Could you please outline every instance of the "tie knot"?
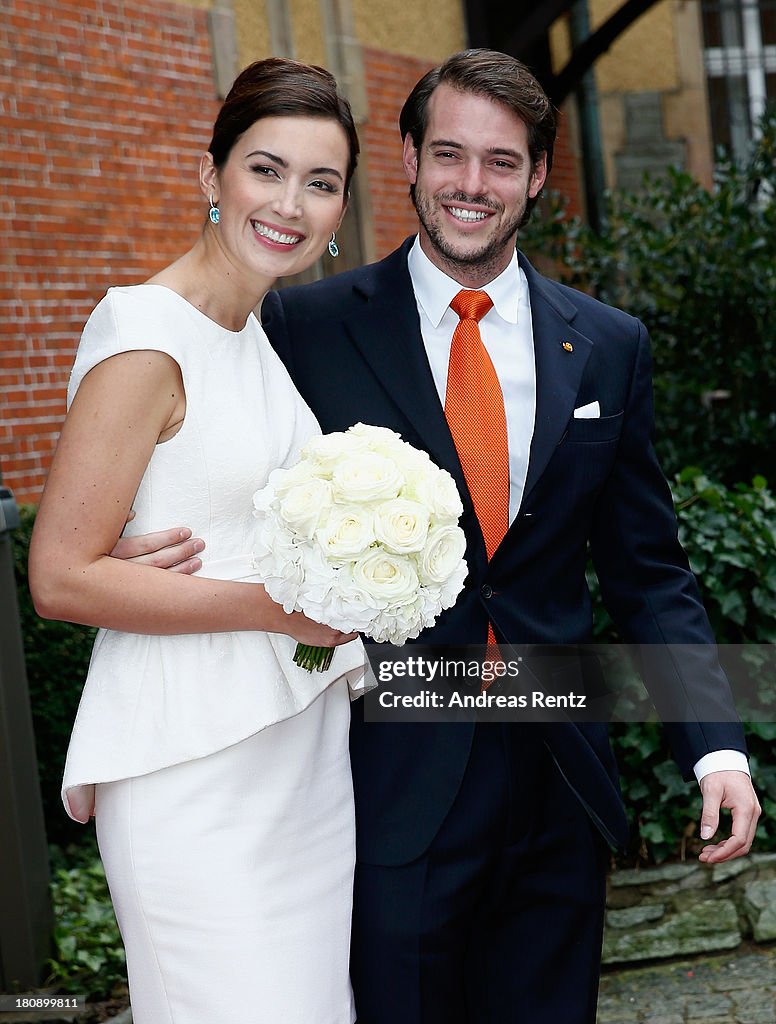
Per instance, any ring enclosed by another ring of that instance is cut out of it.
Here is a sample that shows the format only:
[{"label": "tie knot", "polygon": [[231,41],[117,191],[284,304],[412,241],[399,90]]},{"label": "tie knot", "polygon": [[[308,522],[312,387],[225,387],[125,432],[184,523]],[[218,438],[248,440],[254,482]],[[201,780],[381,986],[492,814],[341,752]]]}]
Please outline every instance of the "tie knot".
[{"label": "tie knot", "polygon": [[493,303],[490,297],[486,292],[479,290],[461,290],[450,303],[451,307],[461,320],[472,320],[477,322],[492,308]]}]

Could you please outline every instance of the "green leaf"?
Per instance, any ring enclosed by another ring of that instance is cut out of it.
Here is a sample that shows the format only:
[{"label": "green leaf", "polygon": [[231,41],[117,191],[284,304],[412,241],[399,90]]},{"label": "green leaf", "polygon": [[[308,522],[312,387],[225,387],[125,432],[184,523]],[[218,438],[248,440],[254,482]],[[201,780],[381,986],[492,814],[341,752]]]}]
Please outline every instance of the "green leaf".
[{"label": "green leaf", "polygon": [[666,838],[665,831],[662,824],[658,822],[648,822],[641,825],[640,832],[644,839],[652,843],[663,843]]}]

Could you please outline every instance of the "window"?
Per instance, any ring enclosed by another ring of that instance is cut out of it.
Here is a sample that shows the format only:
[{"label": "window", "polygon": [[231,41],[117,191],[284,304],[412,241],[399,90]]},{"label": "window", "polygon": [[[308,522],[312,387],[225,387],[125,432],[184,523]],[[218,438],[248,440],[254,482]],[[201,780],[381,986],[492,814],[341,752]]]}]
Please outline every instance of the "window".
[{"label": "window", "polygon": [[714,146],[723,146],[734,158],[742,159],[746,156],[758,120],[768,102],[776,102],[776,0],[702,0],[705,59]]}]

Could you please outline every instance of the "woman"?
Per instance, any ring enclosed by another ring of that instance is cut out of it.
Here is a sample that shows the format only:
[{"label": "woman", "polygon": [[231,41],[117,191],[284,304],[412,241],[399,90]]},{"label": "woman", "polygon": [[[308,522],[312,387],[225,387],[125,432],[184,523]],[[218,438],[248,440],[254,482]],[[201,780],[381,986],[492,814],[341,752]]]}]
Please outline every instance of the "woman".
[{"label": "woman", "polygon": [[[347,961],[354,848],[352,796],[347,749],[348,691],[364,674],[361,643],[297,614],[286,615],[250,577],[252,495],[275,467],[292,464],[318,425],[269,345],[252,311],[277,277],[301,272],[320,256],[341,223],[359,148],[351,113],[327,71],[274,58],[253,64],[238,77],[215,122],[212,142],[200,165],[200,187],[209,215],[193,248],[143,285],[110,289],[86,324],[69,387],[69,411],[39,510],[30,559],[30,582],[40,614],[105,627],[98,636],[68,755],[62,794],[70,815],[84,822],[95,813],[98,839],[126,949],[135,1024],[215,1024],[242,1019],[320,1024],[350,1024],[353,1016]],[[208,544],[199,576],[180,575],[108,557],[133,506],[132,533],[147,533],[175,520],[191,523]],[[291,662],[295,643],[342,645],[327,673],[305,673]]]}]

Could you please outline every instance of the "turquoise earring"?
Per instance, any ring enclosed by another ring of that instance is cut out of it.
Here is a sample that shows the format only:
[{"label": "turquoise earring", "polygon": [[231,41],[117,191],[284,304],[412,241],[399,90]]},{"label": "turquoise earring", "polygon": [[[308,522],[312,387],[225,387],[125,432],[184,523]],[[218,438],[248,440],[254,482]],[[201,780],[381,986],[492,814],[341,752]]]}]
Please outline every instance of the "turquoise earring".
[{"label": "turquoise earring", "polygon": [[336,236],[334,231],[328,244],[328,251],[331,257],[336,258],[339,254],[339,248],[336,242]]},{"label": "turquoise earring", "polygon": [[209,217],[211,222],[216,225],[220,222],[220,212],[211,193],[210,200],[210,204]]}]

